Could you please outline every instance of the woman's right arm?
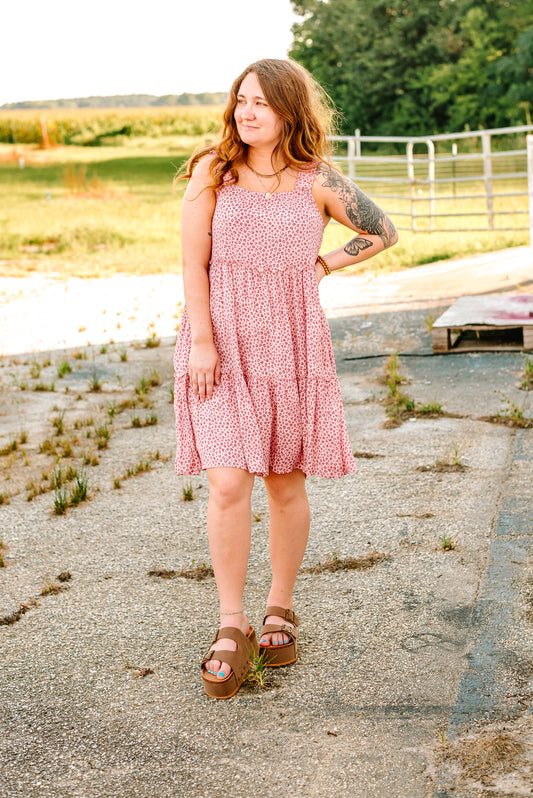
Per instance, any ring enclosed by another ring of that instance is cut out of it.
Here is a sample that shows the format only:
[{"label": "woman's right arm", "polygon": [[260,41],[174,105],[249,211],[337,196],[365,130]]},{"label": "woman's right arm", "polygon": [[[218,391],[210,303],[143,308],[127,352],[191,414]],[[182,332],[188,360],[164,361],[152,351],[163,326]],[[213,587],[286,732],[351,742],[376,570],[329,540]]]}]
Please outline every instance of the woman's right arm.
[{"label": "woman's right arm", "polygon": [[210,314],[208,268],[211,251],[211,229],[216,200],[216,194],[210,187],[212,180],[209,170],[210,157],[206,156],[198,163],[188,184],[183,200],[181,222],[182,259],[185,302],[191,329],[191,349],[189,361],[189,377],[193,391],[201,402],[212,397],[214,385],[220,382],[220,360],[214,344],[211,318]]}]

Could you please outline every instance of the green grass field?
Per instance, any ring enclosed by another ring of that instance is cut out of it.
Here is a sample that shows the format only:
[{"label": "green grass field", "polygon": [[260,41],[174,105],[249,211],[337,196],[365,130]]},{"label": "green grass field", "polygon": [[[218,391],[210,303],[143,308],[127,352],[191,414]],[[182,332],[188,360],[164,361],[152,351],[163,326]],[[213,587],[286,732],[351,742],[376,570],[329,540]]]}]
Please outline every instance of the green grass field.
[{"label": "green grass field", "polygon": [[[172,186],[174,174],[194,149],[214,140],[213,109],[203,110],[206,117],[202,134],[192,125],[190,111],[185,124],[175,127],[190,132],[166,134],[170,122],[167,113],[165,127],[152,115],[149,126],[137,110],[138,125],[148,130],[147,135],[113,136],[113,130],[122,130],[127,109],[115,113],[114,128],[108,125],[108,136],[99,138],[99,146],[70,145],[41,148],[35,144],[0,144],[0,273],[5,276],[21,276],[32,274],[93,277],[114,274],[153,274],[180,271],[179,225],[183,184],[174,192]],[[344,271],[391,271],[438,260],[528,244],[528,232],[496,232],[401,233],[399,244],[371,261]],[[323,251],[327,252],[352,237],[351,231],[331,223],[326,230]],[[409,204],[406,192],[404,200],[383,200],[382,205],[402,227],[408,219],[393,214],[404,212]],[[457,199],[437,204],[439,212],[455,213],[466,207]],[[506,209],[520,209],[528,199],[514,198],[506,202]],[[527,225],[527,216],[505,217],[505,224]],[[373,196],[375,184],[367,183],[363,171],[358,179],[362,188]],[[484,207],[484,200],[468,202],[468,210]],[[421,213],[427,206],[423,194],[417,208]],[[468,191],[476,194],[481,187],[467,183]],[[90,121],[90,112],[68,112],[83,115]],[[480,219],[472,216],[472,227],[479,225]],[[378,191],[386,194],[387,184],[381,184]],[[453,216],[438,224],[453,224]],[[24,169],[18,164],[23,157]]]}]

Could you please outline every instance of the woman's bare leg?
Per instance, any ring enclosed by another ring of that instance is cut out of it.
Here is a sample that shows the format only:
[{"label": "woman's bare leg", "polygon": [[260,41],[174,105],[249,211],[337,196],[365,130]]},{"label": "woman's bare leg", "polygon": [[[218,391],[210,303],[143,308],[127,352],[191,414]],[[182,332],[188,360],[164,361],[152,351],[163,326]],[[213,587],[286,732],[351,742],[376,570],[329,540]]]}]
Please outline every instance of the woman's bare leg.
[{"label": "woman's bare leg", "polygon": [[[272,569],[272,584],[267,604],[292,609],[294,583],[304,555],[308,539],[310,523],[310,513],[304,473],[298,469],[288,474],[277,474],[272,472],[265,479],[270,511],[270,554]],[[273,633],[262,636],[260,643],[264,646],[289,642],[289,638],[282,633]],[[277,616],[269,616],[266,623],[286,623],[285,619]]]},{"label": "woman's bare leg", "polygon": [[[207,525],[210,551],[220,602],[220,627],[232,627],[240,629],[245,635],[249,629],[249,622],[245,613],[231,614],[241,610],[250,549],[251,527],[251,494],[255,476],[242,469],[220,467],[207,469],[209,484],[209,496],[207,516]],[[205,666],[207,670],[218,675],[221,679],[228,675],[231,669],[229,665],[218,660],[209,660]],[[221,639],[214,644],[213,649],[236,650],[236,645],[233,640]]]}]

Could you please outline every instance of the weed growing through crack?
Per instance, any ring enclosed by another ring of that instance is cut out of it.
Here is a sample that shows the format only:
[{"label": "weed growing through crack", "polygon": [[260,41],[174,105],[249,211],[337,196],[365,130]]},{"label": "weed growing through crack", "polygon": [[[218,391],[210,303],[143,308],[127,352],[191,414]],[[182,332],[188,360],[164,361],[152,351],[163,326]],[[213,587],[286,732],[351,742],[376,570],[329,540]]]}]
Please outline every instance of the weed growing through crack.
[{"label": "weed growing through crack", "polygon": [[399,390],[399,386],[407,381],[399,372],[398,368],[399,364],[398,359],[398,354],[391,354],[385,366],[384,380],[389,392],[385,395],[386,412],[388,416],[386,427],[395,427],[401,424],[408,413],[414,411],[415,407],[415,402],[410,396]]},{"label": "weed growing through crack", "polygon": [[110,433],[109,428],[107,424],[103,424],[95,428],[95,433],[96,445],[98,450],[106,449],[108,446],[110,437]]},{"label": "weed growing through crack", "polygon": [[145,458],[141,458],[135,465],[128,468],[124,474],[114,479],[113,487],[116,489],[122,487],[122,481],[135,477],[152,470],[154,461],[158,461],[162,458],[158,449],[154,454],[150,455]]},{"label": "weed growing through crack", "polygon": [[432,331],[434,323],[439,316],[439,312],[429,312],[425,317],[424,322],[428,332]]},{"label": "weed growing through crack", "polygon": [[116,404],[115,400],[107,404],[106,410],[111,423],[112,423],[117,411]]},{"label": "weed growing through crack", "polygon": [[69,503],[73,506],[75,506],[86,500],[88,496],[88,478],[86,472],[82,472],[76,475],[73,486],[70,488]]},{"label": "weed growing through crack", "polygon": [[266,688],[269,684],[269,678],[273,673],[267,668],[268,656],[266,651],[260,651],[253,659],[248,673],[245,678],[245,684],[253,687]]},{"label": "weed growing through crack", "polygon": [[187,502],[194,500],[194,489],[191,480],[188,478],[184,478],[182,486],[182,501]]},{"label": "weed growing through crack", "polygon": [[30,376],[34,379],[39,379],[41,371],[41,366],[39,362],[38,361],[34,361],[31,365],[30,370]]},{"label": "weed growing through crack", "polygon": [[17,438],[14,438],[0,450],[0,456],[7,456],[14,452],[18,450],[19,442]]},{"label": "weed growing through crack", "polygon": [[529,391],[533,390],[533,359],[527,356],[524,365],[524,370],[522,380],[519,386],[521,390]]},{"label": "weed growing through crack", "polygon": [[490,420],[505,424],[512,427],[527,428],[533,427],[533,419],[524,417],[524,413],[518,404],[500,390],[494,391],[502,396],[503,409],[495,416],[487,417],[486,420]]},{"label": "weed growing through crack", "polygon": [[467,470],[468,466],[463,463],[463,458],[460,451],[460,444],[453,441],[450,455],[443,459],[437,459],[434,465],[426,465],[418,466],[416,470],[420,472],[454,472]]},{"label": "weed growing through crack", "polygon": [[[8,493],[6,492],[0,492],[0,506],[3,505],[8,505],[10,502],[10,497]],[[1,551],[0,553],[0,559],[1,557]],[[0,567],[2,567],[1,563]]]},{"label": "weed growing through crack", "polygon": [[147,377],[147,384],[151,387],[157,387],[161,385],[161,378],[156,369],[152,369]]},{"label": "weed growing through crack", "polygon": [[4,558],[4,554],[7,548],[7,547],[4,543],[3,539],[0,538],[0,568],[2,568],[6,567],[6,564]]},{"label": "weed growing through crack", "polygon": [[128,354],[126,349],[122,349],[120,353],[120,358],[121,362],[127,362],[128,360]]},{"label": "weed growing through crack", "polygon": [[428,416],[436,416],[444,414],[444,409],[442,403],[435,401],[430,403],[418,406],[416,410],[417,414]]},{"label": "weed growing through crack", "polygon": [[87,465],[93,467],[98,466],[100,462],[99,458],[95,452],[84,452],[82,459],[83,465]]},{"label": "weed growing through crack", "polygon": [[147,394],[148,390],[148,385],[145,377],[143,375],[135,387],[135,392],[139,397],[143,397]]},{"label": "weed growing through crack", "polygon": [[57,364],[57,374],[58,378],[62,379],[68,373],[72,373],[72,368],[68,359],[64,359]]},{"label": "weed growing through crack", "polygon": [[459,544],[457,536],[454,537],[444,534],[439,537],[439,548],[443,551],[449,551],[456,550]]},{"label": "weed growing through crack", "polygon": [[159,337],[157,337],[155,330],[155,324],[151,323],[148,327],[149,336],[146,340],[145,345],[146,348],[154,348],[159,347],[161,341]]},{"label": "weed growing through crack", "polygon": [[73,483],[70,488],[64,485],[56,487],[54,501],[54,512],[57,516],[65,514],[68,508],[76,506],[88,498],[88,478],[85,472],[76,472]]},{"label": "weed growing through crack", "polygon": [[64,418],[65,412],[64,410],[52,419],[52,424],[56,431],[56,435],[62,435],[64,431]]},{"label": "weed growing through crack", "polygon": [[96,369],[94,369],[91,378],[89,382],[89,392],[100,392],[102,389],[102,381],[98,377]]},{"label": "weed growing through crack", "polygon": [[36,383],[32,388],[33,391],[40,392],[55,392],[55,382],[53,381],[48,384],[41,382]]},{"label": "weed growing through crack", "polygon": [[87,352],[86,352],[82,350],[75,352],[72,356],[73,358],[77,360],[87,360],[88,358]]},{"label": "weed growing through crack", "polygon": [[69,504],[68,495],[68,491],[66,487],[56,488],[54,500],[54,513],[57,515],[61,515],[65,514],[68,508]]}]

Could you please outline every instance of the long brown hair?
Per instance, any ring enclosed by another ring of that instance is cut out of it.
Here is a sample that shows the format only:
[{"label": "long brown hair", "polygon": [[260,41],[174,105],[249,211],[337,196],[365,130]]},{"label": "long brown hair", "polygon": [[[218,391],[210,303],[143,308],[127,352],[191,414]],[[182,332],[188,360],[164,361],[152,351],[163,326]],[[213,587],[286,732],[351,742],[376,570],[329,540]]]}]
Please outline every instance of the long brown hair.
[{"label": "long brown hair", "polygon": [[238,182],[237,167],[246,161],[248,146],[240,139],[234,117],[238,94],[243,80],[249,73],[254,73],[257,77],[268,104],[284,120],[281,138],[272,155],[279,154],[286,164],[298,169],[307,168],[318,161],[328,163],[329,149],[327,137],[332,131],[335,113],[328,95],[303,67],[291,59],[262,59],[249,65],[233,83],[223,117],[224,123],[221,140],[218,144],[203,148],[192,156],[186,166],[186,172],[178,179],[189,179],[200,159],[209,154],[215,155],[209,165],[215,191],[221,186],[226,174],[232,175],[229,182]]}]

